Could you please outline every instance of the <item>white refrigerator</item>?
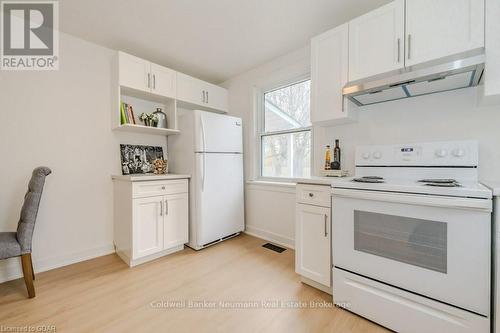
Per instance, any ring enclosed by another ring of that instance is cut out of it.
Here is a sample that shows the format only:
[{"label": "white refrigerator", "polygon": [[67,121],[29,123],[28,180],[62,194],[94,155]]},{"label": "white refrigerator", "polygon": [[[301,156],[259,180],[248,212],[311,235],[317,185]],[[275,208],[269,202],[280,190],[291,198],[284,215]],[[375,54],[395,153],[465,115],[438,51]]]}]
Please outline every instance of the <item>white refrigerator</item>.
[{"label": "white refrigerator", "polygon": [[168,154],[169,172],[175,173],[190,174],[190,200],[189,247],[198,250],[236,235],[244,230],[244,193],[242,139],[242,122],[239,118],[202,111],[185,110],[179,112],[178,123],[179,135],[169,136],[168,141]]}]

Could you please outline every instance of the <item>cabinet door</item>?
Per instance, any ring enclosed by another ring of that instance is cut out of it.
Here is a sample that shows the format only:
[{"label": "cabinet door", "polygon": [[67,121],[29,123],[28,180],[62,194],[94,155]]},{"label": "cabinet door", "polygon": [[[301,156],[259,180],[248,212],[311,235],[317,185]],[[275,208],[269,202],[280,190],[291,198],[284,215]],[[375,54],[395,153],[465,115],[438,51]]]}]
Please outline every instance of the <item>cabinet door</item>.
[{"label": "cabinet door", "polygon": [[342,90],[348,79],[348,24],[344,24],[312,39],[311,46],[311,122],[316,123],[346,118],[348,113],[344,111]]},{"label": "cabinet door", "polygon": [[134,56],[121,52],[119,52],[119,82],[121,86],[123,86],[143,91],[150,91],[151,82],[150,69],[150,64],[149,62]]},{"label": "cabinet door", "polygon": [[177,99],[186,102],[199,105],[205,105],[205,89],[204,82],[202,81],[182,73],[177,73]]},{"label": "cabinet door", "polygon": [[357,18],[349,22],[349,80],[353,81],[394,70],[400,69],[404,67],[404,0],[397,0]]},{"label": "cabinet door", "polygon": [[484,0],[406,0],[406,67],[420,63],[479,48],[484,47]]},{"label": "cabinet door", "polygon": [[176,98],[176,72],[168,68],[160,66],[155,64],[151,64],[151,73],[152,77],[151,88],[153,93],[163,96],[171,98]]},{"label": "cabinet door", "polygon": [[207,83],[205,87],[206,105],[210,108],[212,108],[220,111],[227,112],[228,108],[228,94],[227,90],[221,87]]},{"label": "cabinet door", "polygon": [[133,259],[139,258],[156,253],[163,250],[163,208],[164,206],[163,197],[150,197],[146,198],[133,199]]},{"label": "cabinet door", "polygon": [[177,98],[178,100],[199,106],[203,109],[215,109],[223,112],[227,112],[228,104],[228,94],[226,89],[181,73],[177,73]]},{"label": "cabinet door", "polygon": [[311,205],[297,204],[296,213],[296,272],[301,275],[312,280],[329,287],[331,286],[331,230],[330,209]]},{"label": "cabinet door", "polygon": [[165,203],[164,235],[164,249],[168,249],[180,245],[182,245],[188,242],[188,194],[185,193],[169,195],[164,197]]}]

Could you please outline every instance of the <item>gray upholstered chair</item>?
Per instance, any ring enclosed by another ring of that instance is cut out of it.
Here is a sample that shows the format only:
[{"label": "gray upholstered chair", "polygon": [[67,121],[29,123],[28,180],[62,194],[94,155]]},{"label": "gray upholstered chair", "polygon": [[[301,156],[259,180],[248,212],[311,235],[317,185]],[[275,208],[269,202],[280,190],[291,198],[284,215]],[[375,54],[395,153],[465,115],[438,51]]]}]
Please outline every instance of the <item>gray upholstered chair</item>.
[{"label": "gray upholstered chair", "polygon": [[31,256],[32,248],[32,239],[34,228],[39,206],[46,177],[52,172],[48,167],[38,167],[33,171],[31,179],[28,186],[28,190],[24,198],[24,202],[18,223],[17,232],[0,232],[0,259],[4,259],[21,256],[21,260],[24,278],[28,292],[29,298],[35,297],[35,291],[33,283],[35,277],[33,269]]}]

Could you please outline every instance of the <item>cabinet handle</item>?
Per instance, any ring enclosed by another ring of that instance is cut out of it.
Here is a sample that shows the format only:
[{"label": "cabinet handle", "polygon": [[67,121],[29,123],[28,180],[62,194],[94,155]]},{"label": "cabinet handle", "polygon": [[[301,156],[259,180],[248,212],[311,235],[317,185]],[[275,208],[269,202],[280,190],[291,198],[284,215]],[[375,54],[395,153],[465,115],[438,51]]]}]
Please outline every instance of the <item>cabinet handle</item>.
[{"label": "cabinet handle", "polygon": [[160,202],[161,204],[160,216],[163,216],[163,201]]},{"label": "cabinet handle", "polygon": [[410,34],[408,34],[408,60],[412,59],[411,58],[411,45],[412,35]]},{"label": "cabinet handle", "polygon": [[205,92],[203,89],[202,94],[203,97],[202,98],[203,103],[205,103]]},{"label": "cabinet handle", "polygon": [[151,75],[152,74],[148,73],[148,80],[147,87],[150,88],[151,88]]},{"label": "cabinet handle", "polygon": [[168,200],[165,200],[165,215],[168,215],[169,208],[168,205]]},{"label": "cabinet handle", "polygon": [[156,88],[155,73],[154,75],[153,73],[153,89],[157,89]]},{"label": "cabinet handle", "polygon": [[400,60],[400,52],[401,54],[400,50],[401,52],[400,48],[401,40],[399,37],[397,40],[397,61],[399,64]]},{"label": "cabinet handle", "polygon": [[326,237],[328,236],[327,223],[327,214],[324,214],[324,236]]},{"label": "cabinet handle", "polygon": [[208,105],[209,101],[209,93],[207,90],[206,95],[206,102]]},{"label": "cabinet handle", "polygon": [[313,198],[312,197],[315,195],[313,193],[309,193],[309,197]]}]

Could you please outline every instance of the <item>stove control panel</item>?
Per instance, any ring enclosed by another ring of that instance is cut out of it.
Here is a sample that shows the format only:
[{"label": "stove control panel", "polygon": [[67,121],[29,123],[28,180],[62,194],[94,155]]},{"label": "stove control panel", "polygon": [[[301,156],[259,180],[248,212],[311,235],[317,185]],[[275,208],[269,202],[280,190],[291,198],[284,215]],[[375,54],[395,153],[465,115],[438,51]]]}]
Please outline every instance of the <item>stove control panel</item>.
[{"label": "stove control panel", "polygon": [[477,141],[448,141],[446,142],[437,142],[372,146],[360,146],[356,148],[356,154],[355,161],[357,166],[460,166],[469,167],[478,165],[478,145]]}]

